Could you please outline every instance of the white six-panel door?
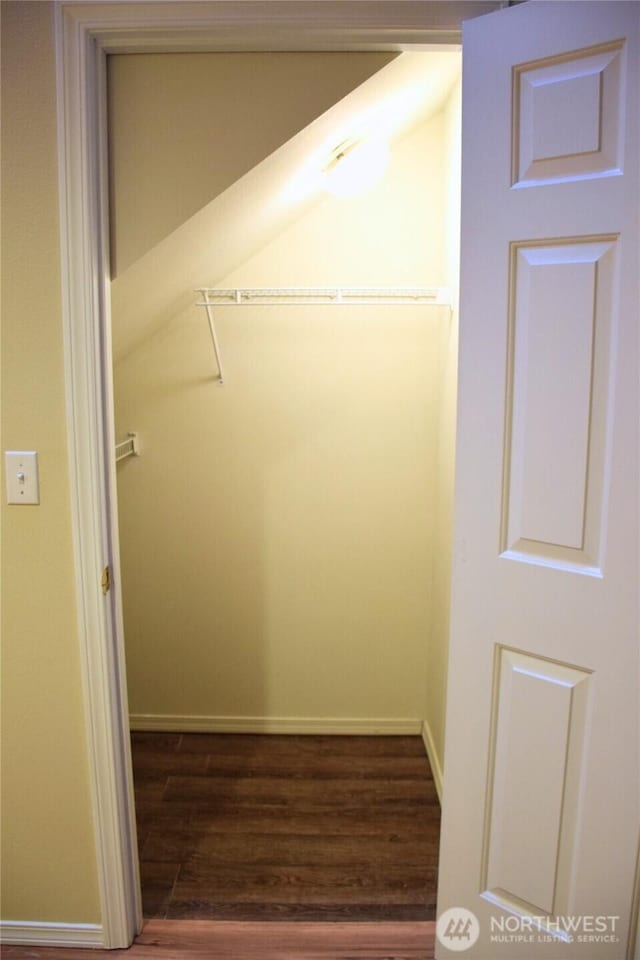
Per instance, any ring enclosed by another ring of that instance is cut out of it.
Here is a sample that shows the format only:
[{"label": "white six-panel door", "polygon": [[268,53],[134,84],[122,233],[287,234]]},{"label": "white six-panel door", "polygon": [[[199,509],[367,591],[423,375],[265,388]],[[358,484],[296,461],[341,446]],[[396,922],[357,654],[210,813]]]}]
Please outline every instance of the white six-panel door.
[{"label": "white six-panel door", "polygon": [[623,960],[627,955],[638,838],[638,334],[639,320],[638,59],[639,3],[531,2],[468,22],[463,37],[463,155],[461,316],[454,566],[439,907],[441,940],[436,955],[515,960],[521,958]]}]

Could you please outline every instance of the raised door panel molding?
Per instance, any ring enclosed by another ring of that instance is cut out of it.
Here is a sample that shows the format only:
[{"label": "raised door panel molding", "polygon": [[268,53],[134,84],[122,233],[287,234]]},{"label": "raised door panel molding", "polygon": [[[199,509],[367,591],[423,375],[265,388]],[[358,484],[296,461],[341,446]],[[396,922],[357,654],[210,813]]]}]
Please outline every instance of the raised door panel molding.
[{"label": "raised door panel molding", "polygon": [[519,65],[513,71],[512,184],[517,187],[536,186],[548,183],[615,175],[622,173],[622,151],[620,113],[623,41],[618,41],[570,54]]},{"label": "raised door panel molding", "polygon": [[493,715],[489,782],[483,862],[482,890],[485,898],[509,910],[530,916],[553,915],[567,910],[570,899],[570,870],[585,730],[590,671],[504,647],[498,647],[493,698]]},{"label": "raised door panel molding", "polygon": [[603,480],[605,476],[612,304],[616,247],[615,236],[511,245],[511,285],[503,505],[502,556],[598,575],[602,573]]}]

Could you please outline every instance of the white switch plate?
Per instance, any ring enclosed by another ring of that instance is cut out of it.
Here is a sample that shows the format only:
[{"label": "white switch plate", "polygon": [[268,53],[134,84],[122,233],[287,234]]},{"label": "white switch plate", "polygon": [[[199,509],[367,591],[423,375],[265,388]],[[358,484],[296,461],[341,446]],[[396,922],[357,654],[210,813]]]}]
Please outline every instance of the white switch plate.
[{"label": "white switch plate", "polygon": [[39,504],[38,456],[36,451],[5,451],[7,498],[8,504]]}]

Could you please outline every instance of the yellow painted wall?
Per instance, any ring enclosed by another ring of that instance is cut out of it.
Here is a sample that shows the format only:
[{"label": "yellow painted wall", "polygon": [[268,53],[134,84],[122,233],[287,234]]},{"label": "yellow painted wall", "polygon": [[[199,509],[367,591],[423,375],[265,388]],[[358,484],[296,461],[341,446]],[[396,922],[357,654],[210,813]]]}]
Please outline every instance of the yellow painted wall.
[{"label": "yellow painted wall", "polygon": [[[227,379],[224,388],[213,383],[214,360],[204,314],[196,307],[163,328],[120,362],[115,371],[117,431],[139,430],[144,453],[119,467],[119,504],[129,693],[131,713],[176,716],[393,719],[424,718],[437,451],[438,353],[448,310],[421,307],[331,308],[230,308],[216,313]],[[446,269],[443,246],[444,180],[443,117],[439,114],[396,146],[385,182],[370,195],[346,201],[325,199],[220,285],[426,285],[443,283]]]},{"label": "yellow painted wall", "polygon": [[2,449],[36,449],[39,454],[41,498],[40,506],[7,506],[4,486],[2,498],[2,918],[20,921],[100,922],[82,696],[69,508],[59,264],[53,5],[47,2],[2,2]]},{"label": "yellow painted wall", "polygon": [[[428,649],[427,672],[426,720],[433,749],[432,759],[440,774],[444,769],[444,747],[451,577],[453,488],[454,484],[457,379],[458,319],[457,304],[450,323],[440,328],[439,360],[438,441],[436,475],[436,518],[434,526],[435,555],[432,586],[432,627]],[[445,153],[447,157],[445,176],[445,266],[448,285],[457,292],[459,280],[459,241],[461,149],[461,83],[457,82],[445,107],[443,120]]]},{"label": "yellow painted wall", "polygon": [[253,53],[211,53],[118,55],[109,57],[109,97],[111,124],[112,268],[115,277],[162,239],[314,119],[398,55],[390,52]]}]

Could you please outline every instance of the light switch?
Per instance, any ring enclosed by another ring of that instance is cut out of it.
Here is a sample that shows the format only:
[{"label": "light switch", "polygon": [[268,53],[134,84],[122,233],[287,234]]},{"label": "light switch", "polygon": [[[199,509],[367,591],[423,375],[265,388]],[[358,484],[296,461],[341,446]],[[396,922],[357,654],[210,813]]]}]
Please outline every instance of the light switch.
[{"label": "light switch", "polygon": [[8,504],[39,504],[38,460],[36,451],[5,451],[7,498]]}]

